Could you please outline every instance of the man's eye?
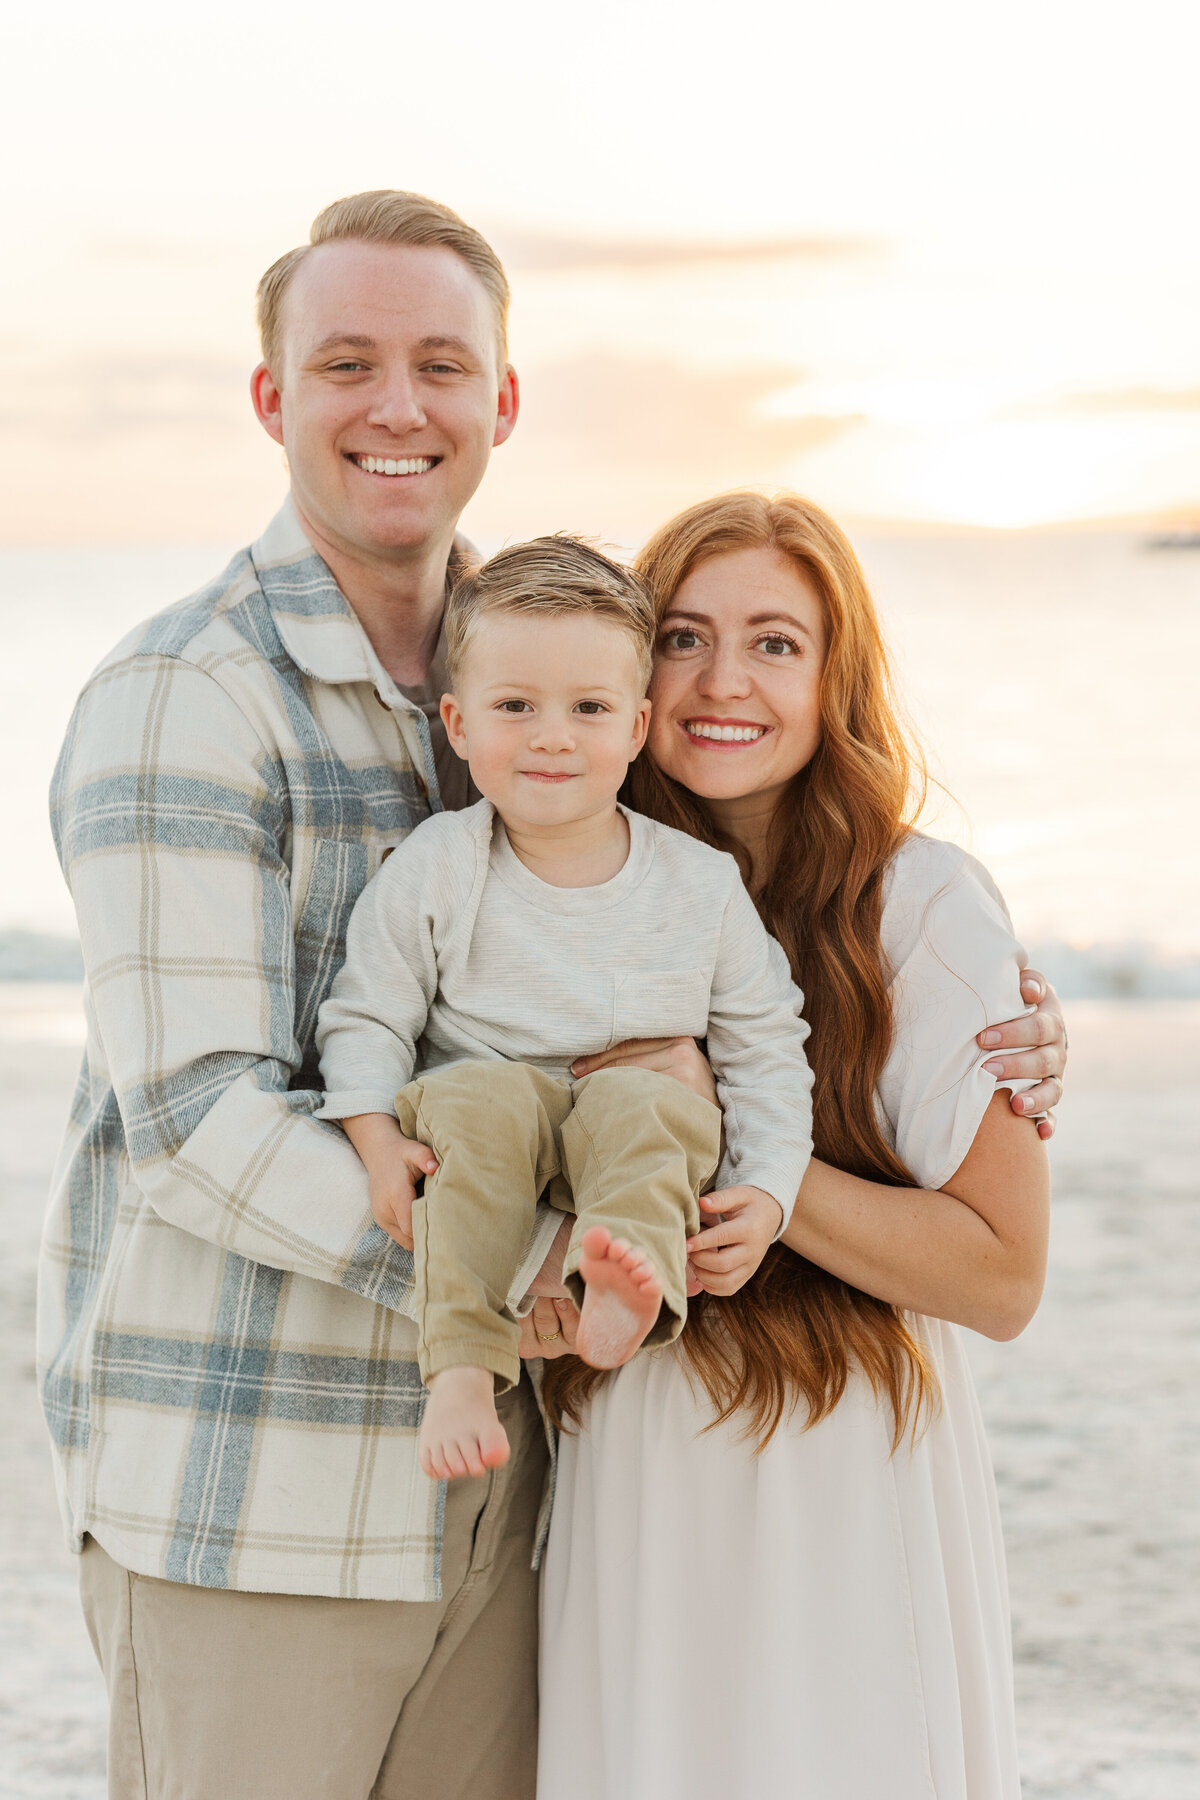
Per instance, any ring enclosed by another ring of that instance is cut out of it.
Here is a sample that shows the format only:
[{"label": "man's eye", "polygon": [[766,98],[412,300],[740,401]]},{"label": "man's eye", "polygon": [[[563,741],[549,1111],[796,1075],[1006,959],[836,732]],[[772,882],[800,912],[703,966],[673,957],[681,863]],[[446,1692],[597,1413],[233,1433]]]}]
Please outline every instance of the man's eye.
[{"label": "man's eye", "polygon": [[329,366],[332,372],[357,372],[365,369],[366,364],[353,360],[344,360]]}]

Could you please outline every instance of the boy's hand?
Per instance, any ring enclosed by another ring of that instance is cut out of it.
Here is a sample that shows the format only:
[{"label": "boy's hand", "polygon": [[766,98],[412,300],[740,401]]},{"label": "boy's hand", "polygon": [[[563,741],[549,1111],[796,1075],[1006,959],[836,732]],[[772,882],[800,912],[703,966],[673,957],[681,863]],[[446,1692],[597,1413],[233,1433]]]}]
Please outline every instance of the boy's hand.
[{"label": "boy's hand", "polygon": [[698,1203],[704,1212],[723,1215],[722,1220],[687,1240],[688,1270],[696,1285],[689,1284],[689,1292],[705,1291],[720,1296],[732,1295],[753,1275],[782,1224],[783,1213],[779,1202],[764,1191],[751,1186],[739,1186],[701,1196]]},{"label": "boy's hand", "polygon": [[369,1190],[371,1209],[375,1220],[386,1233],[410,1252],[415,1248],[412,1230],[412,1209],[418,1182],[438,1169],[438,1160],[427,1146],[399,1134],[386,1161],[374,1161],[369,1168]]}]

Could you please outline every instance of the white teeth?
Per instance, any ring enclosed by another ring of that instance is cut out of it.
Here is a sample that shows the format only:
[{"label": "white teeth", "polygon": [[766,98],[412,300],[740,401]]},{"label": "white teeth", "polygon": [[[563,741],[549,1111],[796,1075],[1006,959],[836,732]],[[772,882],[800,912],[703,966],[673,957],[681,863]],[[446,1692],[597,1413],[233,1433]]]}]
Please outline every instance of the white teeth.
[{"label": "white teeth", "polygon": [[765,734],[766,728],[758,726],[740,727],[715,725],[697,721],[687,721],[685,727],[689,735],[715,741],[730,742],[756,742]]},{"label": "white teeth", "polygon": [[389,476],[401,476],[425,473],[434,466],[434,460],[429,458],[387,459],[370,456],[359,456],[355,458],[358,465],[364,472]]}]

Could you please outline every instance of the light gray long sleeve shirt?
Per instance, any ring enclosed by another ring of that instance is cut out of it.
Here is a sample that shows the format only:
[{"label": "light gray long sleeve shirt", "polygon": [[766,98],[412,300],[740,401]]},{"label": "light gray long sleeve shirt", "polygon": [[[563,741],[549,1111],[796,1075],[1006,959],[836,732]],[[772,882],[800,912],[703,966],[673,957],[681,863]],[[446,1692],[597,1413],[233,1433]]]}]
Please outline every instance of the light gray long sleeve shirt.
[{"label": "light gray long sleeve shirt", "polygon": [[724,1113],[727,1150],[717,1183],[754,1185],[778,1200],[786,1223],[811,1153],[811,1073],[802,1047],[809,1031],[785,955],[758,918],[733,857],[629,811],[630,856],[615,878],[594,887],[564,888],[544,883],[519,860],[489,802],[432,816],[399,845],[358,900],[348,928],[346,960],[320,1013],[317,1036],[327,1097],[318,1117],[338,1119],[369,1112],[393,1113],[395,1095],[415,1073],[464,1060],[522,1060],[564,1078],[575,1059],[632,1038],[688,1035],[706,1039]]}]

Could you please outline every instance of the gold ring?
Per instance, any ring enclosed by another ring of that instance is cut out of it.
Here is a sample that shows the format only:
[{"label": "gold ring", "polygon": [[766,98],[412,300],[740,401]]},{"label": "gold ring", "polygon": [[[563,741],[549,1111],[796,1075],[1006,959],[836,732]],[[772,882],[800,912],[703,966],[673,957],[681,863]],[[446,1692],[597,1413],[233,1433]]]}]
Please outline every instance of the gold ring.
[{"label": "gold ring", "polygon": [[536,1333],[538,1340],[544,1343],[553,1341],[562,1335],[561,1329],[556,1329],[555,1333],[549,1334]]}]

